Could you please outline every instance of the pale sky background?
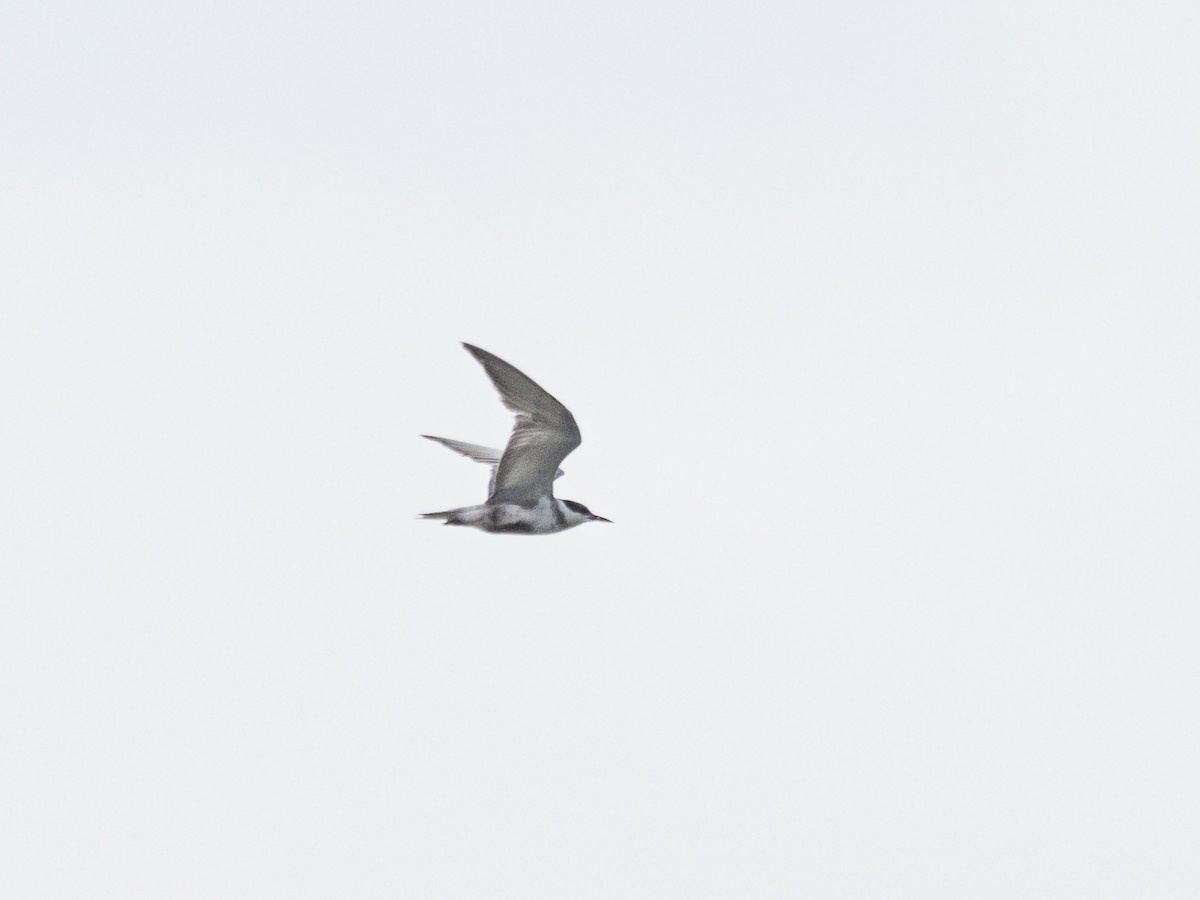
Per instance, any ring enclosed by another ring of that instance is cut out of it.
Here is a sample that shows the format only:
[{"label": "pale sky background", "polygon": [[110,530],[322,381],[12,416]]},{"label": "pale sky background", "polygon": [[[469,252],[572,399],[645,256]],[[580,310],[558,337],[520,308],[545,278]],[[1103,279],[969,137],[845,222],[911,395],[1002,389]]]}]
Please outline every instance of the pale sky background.
[{"label": "pale sky background", "polygon": [[[247,3],[10,3],[0,9],[0,844],[0,896],[11,898],[550,900],[1193,899],[1200,895],[1200,9],[1194,2]],[[501,444],[512,422],[460,340],[481,344],[526,371],[574,410],[585,438],[558,490],[616,521],[539,539],[495,536],[418,521],[415,514],[483,500],[487,470],[417,437],[423,432]]]}]

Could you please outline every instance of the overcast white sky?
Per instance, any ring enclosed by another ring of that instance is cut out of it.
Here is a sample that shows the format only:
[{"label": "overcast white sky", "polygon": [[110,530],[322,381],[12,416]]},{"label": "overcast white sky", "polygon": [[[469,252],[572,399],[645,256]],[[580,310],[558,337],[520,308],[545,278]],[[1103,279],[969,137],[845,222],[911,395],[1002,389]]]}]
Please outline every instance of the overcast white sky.
[{"label": "overcast white sky", "polygon": [[[18,898],[678,900],[1195,898],[1200,895],[1200,421],[1200,15],[1194,2],[297,3],[242,1],[185,4],[9,2],[0,13],[0,828],[0,896]],[[513,361],[574,410],[585,437],[558,489],[616,522],[543,538],[499,537],[415,520],[416,513],[482,501],[487,471],[417,437],[422,432],[499,445],[512,424],[462,339]]]}]

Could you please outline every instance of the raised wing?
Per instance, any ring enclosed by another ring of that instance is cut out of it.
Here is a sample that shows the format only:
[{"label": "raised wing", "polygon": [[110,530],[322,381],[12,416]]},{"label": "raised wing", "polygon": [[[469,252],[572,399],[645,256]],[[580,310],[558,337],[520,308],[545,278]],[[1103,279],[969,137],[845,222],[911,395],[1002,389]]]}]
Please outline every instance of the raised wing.
[{"label": "raised wing", "polygon": [[502,451],[468,443],[430,435],[422,435],[422,437],[439,443],[458,453],[478,462],[494,466],[498,464],[501,458]]},{"label": "raised wing", "polygon": [[[502,457],[502,451],[496,449],[431,435],[422,435],[422,437],[437,442],[458,453],[478,462],[492,466],[491,477],[488,490],[490,495],[494,492],[495,484],[496,469]],[[555,479],[561,477],[564,473],[560,467],[555,474]]]},{"label": "raised wing", "polygon": [[581,443],[580,432],[569,410],[522,372],[494,355],[471,344],[463,346],[481,363],[498,391],[505,406],[516,414],[516,424],[495,471],[489,503],[535,503],[541,496],[551,495],[561,461]]}]

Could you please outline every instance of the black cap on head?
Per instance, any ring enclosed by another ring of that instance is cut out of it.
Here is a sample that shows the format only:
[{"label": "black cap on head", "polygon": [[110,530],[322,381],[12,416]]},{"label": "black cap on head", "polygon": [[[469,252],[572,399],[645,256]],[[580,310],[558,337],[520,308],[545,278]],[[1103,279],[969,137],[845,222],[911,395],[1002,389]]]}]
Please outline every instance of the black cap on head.
[{"label": "black cap on head", "polygon": [[587,516],[594,520],[606,522],[612,521],[592,513],[587,507],[582,504],[575,501],[564,499],[562,502],[568,507],[579,514]]}]

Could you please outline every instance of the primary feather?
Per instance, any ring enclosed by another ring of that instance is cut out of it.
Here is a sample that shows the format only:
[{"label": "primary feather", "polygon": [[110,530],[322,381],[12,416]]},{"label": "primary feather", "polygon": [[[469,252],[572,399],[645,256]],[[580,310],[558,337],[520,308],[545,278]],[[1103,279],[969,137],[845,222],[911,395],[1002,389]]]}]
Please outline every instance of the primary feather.
[{"label": "primary feather", "polygon": [[[475,461],[491,466],[491,474],[488,490],[489,496],[494,492],[495,486],[496,470],[502,456],[503,451],[496,449],[431,435],[421,435],[425,438],[441,444],[454,451]],[[555,479],[560,478],[564,473],[560,467],[555,474]]]},{"label": "primary feather", "polygon": [[539,498],[553,493],[553,482],[560,472],[559,466],[563,459],[581,443],[581,436],[574,418],[567,408],[518,369],[487,351],[470,344],[464,344],[465,348],[482,364],[507,408],[516,413],[516,424],[496,467],[488,503],[535,504]]}]

